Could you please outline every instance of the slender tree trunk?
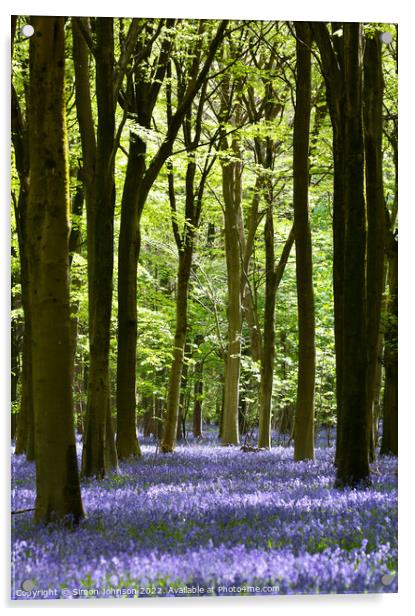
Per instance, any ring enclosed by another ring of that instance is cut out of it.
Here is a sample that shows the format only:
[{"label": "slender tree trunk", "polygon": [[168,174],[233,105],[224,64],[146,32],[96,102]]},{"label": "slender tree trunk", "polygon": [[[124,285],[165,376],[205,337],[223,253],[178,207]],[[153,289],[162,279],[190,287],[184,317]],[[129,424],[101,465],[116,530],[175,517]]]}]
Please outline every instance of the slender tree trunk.
[{"label": "slender tree trunk", "polygon": [[340,447],[336,481],[338,485],[355,486],[369,481],[368,435],[367,426],[367,346],[365,268],[366,236],[366,219],[364,189],[364,152],[362,118],[362,25],[345,23],[344,28],[344,79],[346,96],[345,103],[345,207],[347,222],[345,234],[344,273],[343,344],[343,370],[342,413]]},{"label": "slender tree trunk", "polygon": [[[223,438],[224,422],[224,409],[225,389],[224,384],[226,379],[224,374],[222,382],[221,380],[220,393],[220,399],[217,400],[218,425],[219,429],[218,430],[218,438],[221,439]],[[225,373],[226,373],[226,360],[224,364]]]},{"label": "slender tree trunk", "polygon": [[76,523],[83,515],[77,463],[73,417],[72,384],[73,376],[69,292],[69,253],[68,249],[69,231],[69,196],[64,89],[64,17],[34,17],[32,22],[36,35],[30,40],[30,85],[29,124],[31,128],[29,143],[31,166],[28,211],[29,264],[31,281],[33,383],[36,453],[36,492],[35,521],[47,523],[56,517],[71,516]]},{"label": "slender tree trunk", "polygon": [[73,53],[75,80],[75,96],[76,108],[82,147],[82,179],[84,187],[87,218],[87,243],[88,265],[88,295],[89,323],[92,319],[92,300],[91,296],[92,288],[93,264],[94,252],[93,239],[94,235],[93,231],[96,196],[96,144],[94,122],[92,110],[89,73],[89,51],[76,19],[72,19]]},{"label": "slender tree trunk", "polygon": [[[31,327],[31,317],[29,305],[28,290],[28,285],[22,281],[22,302],[25,307],[24,312],[25,316],[24,323],[22,361],[22,377],[21,400],[16,429],[16,443],[15,454],[21,454],[25,453],[28,460],[34,460],[33,415],[32,367]],[[27,296],[23,301],[23,295]],[[21,268],[23,262],[21,257]]]},{"label": "slender tree trunk", "polygon": [[164,399],[160,397],[155,397],[154,406],[154,427],[153,432],[155,437],[160,441],[162,437],[163,427]]},{"label": "slender tree trunk", "polygon": [[[33,410],[31,343],[31,317],[29,297],[30,281],[27,248],[27,215],[29,180],[29,155],[27,139],[27,129],[13,83],[12,84],[11,128],[16,167],[19,178],[19,193],[15,215],[18,239],[20,266],[20,279],[22,304],[24,319],[22,363],[21,403],[16,423],[16,443],[15,454],[25,453],[28,460],[34,460],[34,433]],[[12,16],[12,44],[13,46],[16,24],[16,16]]]},{"label": "slender tree trunk", "polygon": [[[196,439],[202,437],[203,422],[202,419],[202,406],[204,386],[203,375],[203,360],[198,360],[195,365],[194,376],[195,381],[194,386],[194,397],[193,420],[193,435]],[[195,344],[200,345],[203,340],[203,335],[197,335],[195,339]]]},{"label": "slender tree trunk", "polygon": [[274,227],[272,209],[272,199],[269,199],[264,230],[266,261],[265,266],[266,274],[264,318],[261,366],[260,404],[258,446],[262,448],[271,448],[272,397],[275,351],[275,315],[276,293],[282,278],[295,237],[293,227],[289,234],[277,265],[275,265],[274,242]]},{"label": "slender tree trunk", "polygon": [[333,164],[334,168],[333,191],[333,279],[334,313],[335,352],[336,372],[336,414],[337,418],[335,462],[337,466],[341,446],[340,442],[342,433],[343,378],[344,374],[343,358],[344,318],[343,312],[344,300],[344,270],[345,236],[345,149],[344,122],[345,115],[344,106],[344,82],[342,73],[343,61],[343,50],[342,45],[343,37],[335,44],[336,37],[330,37],[326,24],[312,22],[310,25],[321,55],[327,98],[333,133]]},{"label": "slender tree trunk", "polygon": [[136,432],[136,352],[137,330],[137,312],[136,307],[137,287],[136,264],[138,260],[140,239],[139,234],[139,223],[138,200],[142,175],[145,168],[145,143],[131,132],[128,163],[121,206],[121,220],[118,257],[118,339],[117,374],[117,449],[120,459],[141,455]]},{"label": "slender tree trunk", "polygon": [[299,340],[298,357],[298,376],[296,408],[294,430],[294,460],[314,459],[314,397],[315,375],[315,325],[311,233],[308,210],[309,162],[309,144],[311,97],[311,32],[307,22],[295,22],[297,38],[297,71],[293,145],[294,153],[294,215],[298,317]]},{"label": "slender tree trunk", "polygon": [[258,446],[262,448],[271,448],[271,432],[272,398],[274,364],[275,352],[275,320],[276,286],[275,260],[274,247],[274,229],[272,203],[267,204],[266,220],[264,228],[265,252],[265,297],[262,354],[261,363],[260,402]]},{"label": "slender tree trunk", "polygon": [[188,342],[186,342],[184,352],[184,361],[182,371],[181,389],[180,393],[179,404],[179,409],[176,440],[178,441],[185,438],[186,401],[187,384],[188,372],[188,363],[185,358],[191,358],[191,348]]},{"label": "slender tree trunk", "polygon": [[378,360],[379,331],[384,283],[385,217],[382,158],[383,115],[383,85],[381,40],[378,36],[366,39],[364,61],[364,116],[366,192],[367,204],[367,303],[368,310],[367,331],[368,354],[367,363],[368,384],[367,389],[367,416],[370,459],[374,461],[375,455],[374,422],[374,406]]},{"label": "slender tree trunk", "polygon": [[[11,322],[11,390],[11,404],[15,403],[17,399],[17,393],[20,371],[18,335],[18,324],[17,319],[12,319]],[[14,440],[16,433],[16,415],[13,411],[11,414],[11,439]]]},{"label": "slender tree trunk", "polygon": [[194,403],[193,418],[193,436],[196,438],[201,438],[203,430],[202,411],[202,402],[201,397],[203,394],[203,380],[199,380],[195,385],[194,393],[195,397]]},{"label": "slender tree trunk", "polygon": [[114,459],[113,443],[114,439],[110,414],[109,358],[113,263],[113,230],[115,197],[114,174],[114,155],[115,105],[113,91],[114,47],[112,18],[96,18],[96,88],[98,119],[95,181],[95,201],[92,214],[92,225],[88,224],[88,233],[93,234],[90,240],[92,267],[90,271],[90,326],[89,330],[90,342],[90,356],[88,400],[82,463],[82,475],[87,476],[104,477],[113,465]]},{"label": "slender tree trunk", "polygon": [[176,440],[181,381],[183,365],[184,351],[187,329],[187,314],[188,294],[193,248],[189,246],[179,253],[179,266],[177,280],[176,313],[176,324],[173,353],[173,360],[170,372],[168,390],[166,417],[164,428],[161,450],[165,453],[173,452],[175,447]]},{"label": "slender tree trunk", "polygon": [[384,356],[385,377],[383,409],[383,429],[381,445],[381,454],[398,455],[398,243],[396,239],[391,237],[389,242],[388,253],[388,281],[389,291],[385,333]]},{"label": "slender tree trunk", "polygon": [[[16,419],[17,415],[13,407],[17,400],[18,389],[18,385],[20,378],[20,346],[19,341],[20,319],[12,316],[11,321],[10,352],[10,365],[11,377],[10,381],[11,423],[11,440],[14,440],[16,435]],[[16,292],[18,281],[12,267],[11,276],[11,310],[14,311],[19,307],[20,301],[19,295]],[[16,257],[16,251],[12,245],[11,252],[11,256]]]},{"label": "slender tree trunk", "polygon": [[228,346],[226,356],[224,414],[222,440],[225,445],[239,445],[239,427],[238,422],[241,338],[242,317],[241,308],[241,250],[240,241],[241,211],[241,176],[242,168],[240,162],[227,162],[222,164],[223,186],[223,191],[225,207],[224,217],[225,221],[225,243],[228,289]]}]

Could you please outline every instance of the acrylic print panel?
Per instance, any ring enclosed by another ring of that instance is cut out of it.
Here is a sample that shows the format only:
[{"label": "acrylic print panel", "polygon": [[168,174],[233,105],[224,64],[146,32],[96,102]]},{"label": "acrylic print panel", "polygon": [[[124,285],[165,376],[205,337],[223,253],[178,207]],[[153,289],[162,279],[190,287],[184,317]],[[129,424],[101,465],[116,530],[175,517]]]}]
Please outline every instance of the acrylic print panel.
[{"label": "acrylic print panel", "polygon": [[388,23],[316,22],[207,19],[31,16],[12,16],[12,138],[11,161],[12,215],[12,322],[11,326],[12,458],[12,600],[134,598],[397,592],[397,25]]}]

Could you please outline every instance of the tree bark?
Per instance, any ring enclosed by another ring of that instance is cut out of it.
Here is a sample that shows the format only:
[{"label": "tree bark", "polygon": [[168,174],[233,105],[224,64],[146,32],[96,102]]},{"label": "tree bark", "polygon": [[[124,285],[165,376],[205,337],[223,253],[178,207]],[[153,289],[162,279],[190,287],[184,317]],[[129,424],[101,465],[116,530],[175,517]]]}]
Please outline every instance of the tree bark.
[{"label": "tree bark", "polygon": [[344,42],[345,128],[344,134],[345,140],[345,204],[346,220],[344,256],[343,355],[342,413],[340,444],[336,482],[340,486],[355,486],[368,483],[370,476],[368,452],[367,413],[367,346],[365,268],[366,244],[366,219],[364,189],[364,151],[362,117],[362,25],[355,23],[344,23]]},{"label": "tree bark", "polygon": [[[16,414],[14,413],[13,404],[17,399],[17,392],[20,375],[20,356],[19,349],[18,330],[19,328],[17,319],[12,318],[11,323],[11,355],[10,359],[11,377],[11,401],[12,405],[11,422],[11,439],[14,440],[16,435]],[[13,296],[11,304],[13,310]]]},{"label": "tree bark", "polygon": [[334,319],[336,378],[336,414],[337,418],[335,463],[338,464],[342,431],[343,377],[344,373],[343,358],[343,340],[344,270],[345,230],[345,178],[344,105],[344,82],[342,72],[344,64],[343,55],[343,37],[331,37],[325,24],[314,22],[310,24],[314,38],[319,48],[333,133],[333,164],[334,168],[333,191],[333,275]]},{"label": "tree bark", "polygon": [[273,384],[275,349],[275,307],[277,290],[282,278],[295,237],[293,226],[286,241],[277,266],[275,265],[274,244],[274,231],[273,216],[271,207],[272,203],[268,202],[264,232],[266,260],[265,266],[266,272],[265,301],[264,314],[263,339],[261,365],[260,404],[259,424],[258,447],[270,449],[271,445],[272,394]]},{"label": "tree bark", "polygon": [[103,478],[113,466],[114,459],[113,450],[114,438],[110,413],[109,358],[113,263],[113,232],[115,199],[114,164],[115,103],[113,93],[114,48],[113,18],[96,18],[96,90],[98,119],[95,176],[95,203],[93,204],[92,219],[88,221],[88,233],[93,235],[87,245],[92,249],[88,256],[91,260],[89,302],[90,300],[90,357],[88,397],[85,432],[82,460],[82,475]]},{"label": "tree bark", "polygon": [[136,433],[136,352],[137,330],[137,312],[136,308],[137,288],[136,265],[138,259],[140,239],[139,234],[139,224],[137,204],[142,175],[145,169],[145,143],[137,136],[131,133],[130,138],[129,155],[121,205],[121,219],[118,256],[118,342],[117,365],[117,435],[116,440],[119,459],[142,455]]},{"label": "tree bark", "polygon": [[32,311],[32,345],[36,475],[35,522],[49,523],[53,518],[69,516],[76,522],[83,516],[77,461],[73,417],[72,385],[73,375],[69,294],[69,253],[68,249],[69,231],[69,194],[64,91],[64,17],[34,17],[32,22],[35,32],[30,42],[30,49],[29,154],[31,162],[28,214],[29,267],[31,279],[30,300]]},{"label": "tree bark", "polygon": [[314,459],[314,397],[315,375],[315,324],[311,234],[308,210],[310,116],[311,102],[311,45],[312,41],[310,28],[306,22],[295,22],[297,59],[296,98],[293,141],[294,205],[294,223],[295,235],[299,346],[298,351],[298,371],[297,394],[294,430],[294,460]]},{"label": "tree bark", "polygon": [[[226,355],[224,413],[222,439],[224,445],[239,445],[239,427],[238,422],[239,390],[241,352],[241,332],[242,322],[241,299],[241,277],[242,271],[241,262],[240,228],[243,224],[241,212],[241,183],[242,163],[238,161],[227,161],[222,164],[222,174],[224,203],[225,243],[228,291],[228,345]],[[239,145],[235,142],[231,145],[236,157],[239,151]]]},{"label": "tree bark", "polygon": [[166,416],[163,433],[163,438],[161,448],[164,453],[174,452],[176,442],[178,415],[184,352],[187,329],[187,314],[188,294],[192,257],[192,250],[191,248],[179,253],[179,266],[177,278],[176,313],[176,323],[173,353],[173,360],[169,377]]},{"label": "tree bark", "polygon": [[[27,460],[34,460],[34,433],[31,346],[31,315],[29,297],[30,281],[27,248],[27,215],[29,180],[29,155],[27,139],[27,126],[20,107],[16,91],[12,82],[11,129],[15,158],[15,163],[19,178],[19,192],[15,214],[18,240],[20,265],[20,279],[22,304],[24,319],[22,363],[21,403],[16,422],[16,454],[26,454]],[[12,45],[13,45],[16,23],[16,17],[12,15]]]},{"label": "tree bark", "polygon": [[262,448],[271,448],[271,428],[272,406],[272,396],[275,350],[275,316],[276,294],[276,281],[274,243],[274,231],[273,212],[271,203],[267,203],[266,219],[264,229],[265,253],[265,296],[263,338],[261,365],[260,400],[259,427],[258,446]]},{"label": "tree bark", "polygon": [[382,156],[383,118],[383,85],[381,41],[378,34],[371,38],[367,38],[365,45],[364,64],[364,108],[365,165],[367,214],[367,272],[366,276],[368,317],[367,324],[367,373],[368,377],[367,392],[367,420],[370,460],[373,461],[375,457],[374,420],[374,407],[379,349],[379,333],[384,283],[385,221]]},{"label": "tree bark", "polygon": [[398,241],[392,236],[389,241],[388,254],[388,281],[389,291],[385,333],[384,358],[385,376],[383,410],[383,429],[381,445],[381,454],[392,455],[398,456]]}]

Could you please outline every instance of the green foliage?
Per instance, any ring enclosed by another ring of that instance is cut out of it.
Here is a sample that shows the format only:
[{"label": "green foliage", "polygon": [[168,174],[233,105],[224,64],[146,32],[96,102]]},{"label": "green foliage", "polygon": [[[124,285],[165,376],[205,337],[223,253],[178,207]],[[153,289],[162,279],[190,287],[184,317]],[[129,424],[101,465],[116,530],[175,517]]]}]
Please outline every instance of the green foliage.
[{"label": "green foliage", "polygon": [[[179,132],[167,165],[163,167],[150,193],[141,221],[141,238],[137,296],[137,388],[139,409],[145,396],[165,397],[172,354],[178,253],[172,230],[172,216],[168,196],[168,173],[174,174],[177,209],[173,217],[180,230],[190,229],[186,216],[186,170],[189,159],[196,163],[196,187],[206,161],[217,155],[205,187],[200,226],[196,232],[188,314],[188,352],[185,359],[187,374],[185,390],[190,410],[192,406],[196,362],[203,362],[204,393],[202,397],[204,418],[217,420],[221,401],[227,326],[227,295],[221,162],[234,160],[237,155],[231,149],[218,151],[218,131],[219,125],[239,143],[242,162],[242,199],[244,222],[247,227],[258,176],[265,182],[260,190],[259,221],[255,236],[253,253],[247,277],[253,291],[261,327],[264,304],[265,277],[264,220],[266,190],[271,191],[275,231],[275,247],[277,263],[292,224],[292,127],[294,112],[295,72],[295,40],[286,22],[231,22],[230,31],[215,59],[206,85],[209,103],[203,114],[201,146],[189,152],[185,152],[183,131]],[[323,79],[317,62],[312,63],[312,114],[310,160],[310,215],[312,231],[317,363],[315,400],[317,421],[326,425],[335,424],[335,370],[332,273],[332,202],[333,158],[331,146],[332,135]],[[189,86],[190,68],[199,50],[206,50],[218,21],[180,20],[171,29],[164,25],[149,57],[143,60],[140,70],[149,79],[163,40],[168,36],[173,42],[171,61],[172,77],[164,80],[149,129],[144,129],[130,113],[124,119],[124,110],[118,104],[116,114],[117,125],[122,127],[120,143],[115,160],[114,287],[111,334],[111,371],[113,395],[115,391],[117,341],[117,265],[121,199],[124,185],[130,133],[139,135],[147,144],[146,163],[150,161],[164,140],[168,129],[166,111],[167,87],[171,89],[173,112],[177,106],[179,90]],[[277,294],[275,372],[273,398],[274,414],[296,401],[298,346],[295,256],[293,249]],[[81,249],[74,254],[71,269],[71,311],[77,322],[77,341],[75,357],[75,403],[84,405],[86,401],[88,354],[88,260],[86,240],[86,214],[84,210],[81,216],[72,216],[72,226],[81,232]],[[363,26],[366,38],[388,31],[393,35],[392,43],[383,47],[385,85],[384,166],[385,197],[389,208],[394,208],[396,189],[394,149],[397,125],[396,26],[376,23]],[[79,185],[78,170],[82,163],[82,152],[75,105],[74,72],[71,48],[71,22],[66,20],[66,95],[71,198]],[[260,366],[251,359],[249,330],[245,321],[242,332],[241,396],[247,404],[248,421],[255,421],[258,411],[257,385],[260,378]],[[12,211],[12,318],[22,321],[19,250],[16,211],[20,187],[12,151],[11,169]],[[17,36],[12,63],[13,81],[24,118],[29,74],[28,41]],[[221,88],[225,79],[242,84],[238,100],[241,121],[238,127],[228,119],[218,118]],[[275,144],[275,163],[266,169],[254,151],[257,142]],[[120,55],[130,19],[115,19],[116,58]],[[145,41],[150,20],[142,19],[139,43]],[[92,94],[95,80],[94,61],[89,66]],[[276,109],[271,119],[263,114],[266,106]],[[92,96],[93,114],[96,119],[96,99]],[[395,326],[383,318],[383,328]],[[194,116],[199,98],[198,94],[192,110]],[[333,35],[343,36],[340,27]]]}]

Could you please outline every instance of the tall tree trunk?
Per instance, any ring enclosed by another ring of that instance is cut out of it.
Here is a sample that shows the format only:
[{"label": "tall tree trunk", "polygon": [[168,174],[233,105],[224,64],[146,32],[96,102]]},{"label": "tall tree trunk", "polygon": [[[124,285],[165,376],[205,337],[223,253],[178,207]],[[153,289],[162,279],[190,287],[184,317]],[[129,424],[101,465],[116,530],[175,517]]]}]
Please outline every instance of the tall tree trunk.
[{"label": "tall tree trunk", "polygon": [[264,229],[265,251],[265,297],[262,354],[261,363],[260,402],[258,446],[262,448],[271,448],[271,442],[272,395],[275,351],[275,315],[276,293],[276,282],[274,244],[274,228],[272,204],[267,203],[266,219]]},{"label": "tall tree trunk", "polygon": [[142,455],[136,433],[136,362],[137,316],[136,304],[137,298],[137,286],[136,265],[140,248],[138,200],[142,175],[145,169],[145,143],[137,136],[130,132],[129,155],[121,206],[121,220],[118,257],[118,337],[117,370],[117,435],[116,440],[119,459]]},{"label": "tall tree trunk", "polygon": [[[336,376],[336,415],[337,419],[335,464],[338,464],[339,453],[341,448],[342,422],[343,413],[342,408],[343,400],[342,396],[344,371],[343,360],[344,317],[343,313],[344,297],[344,263],[345,241],[345,173],[344,99],[343,60],[343,37],[331,37],[325,24],[312,22],[310,25],[320,52],[326,89],[327,98],[333,133],[333,164],[334,168],[333,191],[333,274],[334,320]],[[333,30],[338,30],[337,26],[333,26]]]},{"label": "tall tree trunk", "polygon": [[113,262],[113,231],[115,198],[114,169],[115,104],[113,92],[114,52],[113,25],[113,18],[96,18],[96,90],[98,118],[95,179],[95,201],[92,214],[92,219],[88,225],[88,233],[93,235],[88,244],[91,249],[90,292],[90,359],[88,397],[85,436],[82,459],[82,475],[87,476],[104,477],[115,463],[113,446],[114,438],[110,413],[109,357]]},{"label": "tall tree trunk", "polygon": [[294,218],[295,240],[299,343],[298,352],[298,373],[297,394],[294,431],[294,460],[314,459],[314,397],[315,375],[315,325],[311,234],[308,210],[310,116],[311,100],[311,32],[307,22],[295,22],[297,38],[296,48],[297,52],[296,104],[295,109],[293,142],[294,206]]},{"label": "tall tree trunk", "polygon": [[188,293],[193,249],[190,245],[184,251],[179,253],[179,266],[177,278],[176,313],[176,323],[173,353],[173,360],[170,372],[168,390],[167,405],[161,450],[165,453],[173,452],[175,447],[177,432],[178,415],[185,342],[187,330],[187,315]]},{"label": "tall tree trunk", "polygon": [[284,245],[278,264],[275,266],[274,241],[274,228],[272,208],[272,192],[267,204],[266,222],[264,232],[266,260],[265,264],[266,274],[263,338],[261,362],[260,404],[258,446],[262,448],[271,448],[272,397],[275,350],[275,315],[276,293],[282,278],[295,237],[293,227]]},{"label": "tall tree trunk", "polygon": [[375,453],[374,424],[374,406],[378,360],[378,350],[380,322],[384,281],[385,221],[382,157],[383,122],[382,118],[383,110],[382,44],[378,34],[372,38],[367,38],[365,45],[364,64],[364,125],[365,147],[365,163],[367,214],[367,304],[368,311],[367,330],[367,342],[368,346],[367,369],[368,382],[367,387],[367,419],[370,459],[374,461]]},{"label": "tall tree trunk", "polygon": [[[225,445],[239,445],[239,427],[238,422],[239,390],[241,352],[241,331],[242,323],[241,300],[241,261],[240,228],[242,224],[241,213],[241,181],[242,165],[240,161],[235,162],[224,162],[222,166],[225,231],[225,243],[228,290],[228,345],[226,355],[224,412],[222,440]],[[238,147],[234,142],[233,148],[237,156]]]},{"label": "tall tree trunk", "polygon": [[[137,266],[140,247],[140,220],[145,201],[140,198],[143,177],[146,171],[146,143],[135,132],[130,131],[129,153],[121,206],[121,218],[118,253],[118,342],[117,365],[117,448],[119,458],[127,458],[131,456],[140,456],[141,452],[136,432],[136,355],[137,333]],[[153,76],[144,61],[135,61],[131,81],[128,85],[124,104],[134,116],[138,124],[146,130],[150,130],[152,114],[165,73],[172,40],[167,36],[162,42],[160,54],[155,65],[157,69]],[[150,55],[155,36],[161,32],[162,19],[156,28],[156,23],[149,23],[147,34],[150,42],[137,42],[135,48],[137,55],[145,58]],[[174,20],[167,20],[167,25],[174,26]]]},{"label": "tall tree trunk", "polygon": [[340,443],[336,481],[338,485],[356,486],[369,481],[368,437],[367,428],[367,347],[365,257],[366,247],[366,219],[364,189],[364,151],[362,117],[362,25],[357,23],[344,23],[344,46],[345,122],[345,207],[347,223],[345,233],[344,275],[343,334],[343,369],[342,412]]},{"label": "tall tree trunk", "polygon": [[29,147],[31,164],[28,212],[29,266],[31,281],[33,388],[36,454],[36,492],[35,521],[46,523],[57,517],[71,516],[76,523],[83,515],[77,463],[73,417],[72,384],[73,376],[69,293],[69,253],[68,249],[69,231],[69,194],[64,91],[64,17],[35,17],[32,21],[35,33],[30,42],[30,96],[28,117],[30,126]]},{"label": "tall tree trunk", "polygon": [[[91,294],[92,290],[93,260],[94,255],[93,236],[94,215],[96,196],[96,143],[94,121],[92,110],[89,73],[89,50],[80,29],[78,21],[72,18],[72,26],[73,46],[72,48],[75,78],[75,95],[76,109],[82,148],[82,179],[85,190],[85,201],[87,217],[87,243],[88,265],[88,299],[89,319],[90,323],[92,319],[92,301]],[[84,28],[88,27],[84,19],[80,18],[84,23]]]},{"label": "tall tree trunk", "polygon": [[[22,363],[21,403],[16,423],[16,443],[15,454],[21,454],[25,453],[28,460],[34,460],[34,433],[33,410],[31,345],[31,315],[29,297],[30,281],[27,248],[27,215],[29,180],[29,155],[27,139],[27,128],[13,83],[12,82],[11,128],[16,167],[19,178],[19,192],[15,214],[18,240],[20,265],[20,279],[22,304],[24,319]],[[12,16],[12,54],[16,23],[16,16]]]},{"label": "tall tree trunk", "polygon": [[386,320],[384,351],[385,382],[384,387],[383,416],[383,429],[381,445],[381,454],[393,455],[398,456],[398,242],[394,237],[390,237],[388,249],[388,282],[389,290]]}]

